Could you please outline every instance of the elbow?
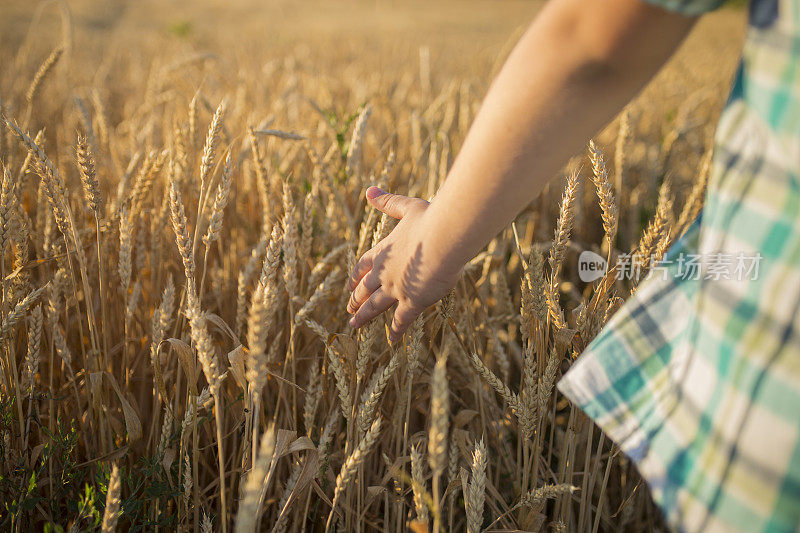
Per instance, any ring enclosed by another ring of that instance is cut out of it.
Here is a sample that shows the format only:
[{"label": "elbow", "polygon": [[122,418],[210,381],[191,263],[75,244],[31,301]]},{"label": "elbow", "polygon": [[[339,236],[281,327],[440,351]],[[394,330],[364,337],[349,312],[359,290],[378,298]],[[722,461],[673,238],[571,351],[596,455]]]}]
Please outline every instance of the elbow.
[{"label": "elbow", "polygon": [[[542,39],[538,42],[548,50],[541,50],[544,54],[555,58],[571,73],[571,77],[590,82],[599,79],[609,77],[619,70],[624,59],[625,44],[622,36],[610,35],[606,28],[601,29],[598,23],[587,15],[587,10],[567,9],[549,18],[549,23],[534,29]],[[554,2],[557,4],[570,2]]]},{"label": "elbow", "polygon": [[571,61],[581,76],[593,77],[606,77],[656,64],[660,65],[667,59],[691,28],[693,21],[685,17],[667,13],[639,0],[605,0],[601,2],[584,2],[580,0],[557,0],[553,3],[549,27],[549,35],[555,46],[559,47],[565,59]]},{"label": "elbow", "polygon": [[578,71],[582,76],[593,77],[604,77],[612,74],[628,61],[629,49],[624,29],[617,31],[611,31],[587,11],[575,13],[564,21],[554,37],[554,42],[560,42],[564,51],[570,56]]}]

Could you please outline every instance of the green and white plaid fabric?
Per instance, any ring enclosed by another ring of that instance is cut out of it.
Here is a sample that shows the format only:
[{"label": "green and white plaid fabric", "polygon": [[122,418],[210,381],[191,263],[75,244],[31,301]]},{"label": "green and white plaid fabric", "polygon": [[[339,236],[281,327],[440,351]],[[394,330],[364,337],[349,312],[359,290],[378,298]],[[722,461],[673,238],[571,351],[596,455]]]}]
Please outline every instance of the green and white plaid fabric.
[{"label": "green and white plaid fabric", "polygon": [[[671,525],[678,531],[800,532],[800,0],[755,0],[750,7],[750,25],[740,68],[718,127],[706,204],[700,216],[615,315],[560,382],[559,389],[589,415],[634,460]],[[694,15],[717,6],[718,0],[647,0]]]}]

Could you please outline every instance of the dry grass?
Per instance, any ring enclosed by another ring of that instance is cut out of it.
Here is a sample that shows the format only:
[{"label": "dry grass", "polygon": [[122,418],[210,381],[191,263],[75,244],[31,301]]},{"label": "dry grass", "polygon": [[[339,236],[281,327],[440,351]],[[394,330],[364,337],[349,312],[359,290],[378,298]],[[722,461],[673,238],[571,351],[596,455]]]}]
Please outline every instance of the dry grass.
[{"label": "dry grass", "polygon": [[[0,160],[3,176],[0,198],[2,381],[0,387],[0,528],[40,530],[48,523],[67,530],[298,531],[446,530],[605,531],[658,529],[662,522],[633,466],[585,416],[557,393],[554,385],[635,286],[615,279],[613,270],[591,285],[578,281],[576,255],[587,248],[613,259],[630,250],[655,258],[680,235],[701,205],[706,176],[703,161],[732,68],[736,39],[706,23],[667,71],[613,124],[516,221],[471,262],[452,294],[420,317],[399,345],[385,340],[386,315],[357,333],[347,326],[345,275],[357,257],[389,232],[392,222],[364,205],[363,189],[374,182],[401,193],[429,197],[446,176],[518,15],[536,9],[512,2],[505,18],[493,13],[482,36],[455,48],[418,47],[424,28],[399,39],[402,8],[354,2],[345,6],[373,21],[332,47],[330,34],[303,46],[289,35],[304,20],[295,12],[272,46],[243,53],[232,38],[252,34],[253,21],[243,21],[243,35],[229,30],[205,43],[216,55],[197,52],[180,36],[158,35],[147,45],[137,27],[151,3],[125,13],[114,36],[87,22],[87,3],[77,2],[75,25],[57,4],[44,5],[27,35],[11,32],[0,50]],[[741,26],[738,13],[722,12],[716,20],[731,35]],[[478,35],[481,19],[474,13],[461,21],[464,36]],[[306,19],[312,29],[333,7],[323,1]],[[11,3],[10,20],[33,16],[22,4]],[[363,52],[378,30],[385,32],[376,51]],[[64,16],[61,41],[42,29],[57,27]],[[454,6],[431,7],[436,22]],[[489,47],[465,60],[475,46]],[[492,9],[476,2],[478,14]]]}]

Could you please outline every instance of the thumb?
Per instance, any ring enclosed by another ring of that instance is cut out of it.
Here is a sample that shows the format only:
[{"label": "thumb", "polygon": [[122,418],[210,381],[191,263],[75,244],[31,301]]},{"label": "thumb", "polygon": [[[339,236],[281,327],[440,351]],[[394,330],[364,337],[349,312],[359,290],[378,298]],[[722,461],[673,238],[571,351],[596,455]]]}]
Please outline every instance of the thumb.
[{"label": "thumb", "polygon": [[366,198],[371,205],[382,212],[396,219],[401,219],[417,199],[387,192],[377,187],[373,186],[367,189],[366,194]]}]

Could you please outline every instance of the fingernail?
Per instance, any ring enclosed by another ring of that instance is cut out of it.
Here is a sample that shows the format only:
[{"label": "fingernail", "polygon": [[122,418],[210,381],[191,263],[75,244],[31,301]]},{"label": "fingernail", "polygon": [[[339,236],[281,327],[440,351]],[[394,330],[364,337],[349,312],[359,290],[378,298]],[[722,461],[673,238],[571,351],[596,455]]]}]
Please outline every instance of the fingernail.
[{"label": "fingernail", "polygon": [[354,317],[350,319],[349,322],[348,322],[351,327],[355,327],[356,323],[356,318]]},{"label": "fingernail", "polygon": [[369,188],[368,187],[367,194],[368,199],[373,199],[386,193],[387,192],[383,190],[378,187],[374,186],[373,186]]}]

